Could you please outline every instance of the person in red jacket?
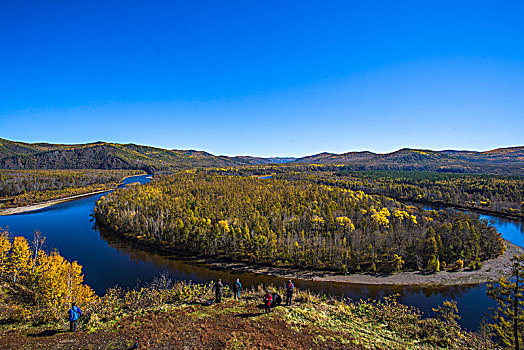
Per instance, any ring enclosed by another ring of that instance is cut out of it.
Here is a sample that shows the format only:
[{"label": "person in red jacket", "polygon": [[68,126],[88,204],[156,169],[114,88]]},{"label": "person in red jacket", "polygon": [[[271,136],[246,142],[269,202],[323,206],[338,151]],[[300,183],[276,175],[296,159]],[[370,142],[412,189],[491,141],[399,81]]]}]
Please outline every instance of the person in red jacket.
[{"label": "person in red jacket", "polygon": [[272,297],[269,291],[270,290],[266,290],[266,292],[263,299],[264,301],[265,312],[268,313],[272,312],[271,311],[271,305]]}]

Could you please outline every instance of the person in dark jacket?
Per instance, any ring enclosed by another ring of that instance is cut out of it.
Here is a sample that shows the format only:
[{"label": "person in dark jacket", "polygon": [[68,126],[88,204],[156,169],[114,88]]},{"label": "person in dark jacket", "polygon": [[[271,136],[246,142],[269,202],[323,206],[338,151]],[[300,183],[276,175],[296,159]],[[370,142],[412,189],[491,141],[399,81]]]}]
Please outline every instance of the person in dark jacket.
[{"label": "person in dark jacket", "polygon": [[239,280],[239,278],[237,278],[235,283],[233,285],[233,292],[235,300],[240,299],[240,296],[241,284]]},{"label": "person in dark jacket", "polygon": [[220,279],[214,284],[213,288],[215,291],[215,301],[216,303],[220,303],[222,299],[222,293],[223,285],[221,279]]},{"label": "person in dark jacket", "polygon": [[289,280],[287,285],[286,286],[286,305],[289,306],[291,305],[292,301],[293,294],[294,290],[294,285],[291,280]]},{"label": "person in dark jacket", "polygon": [[79,319],[82,313],[81,309],[73,302],[71,308],[68,312],[69,315],[70,329],[71,332],[76,332],[77,328],[78,319]]},{"label": "person in dark jacket", "polygon": [[271,311],[271,306],[272,296],[268,289],[266,292],[263,298],[265,311],[266,313],[270,313]]}]

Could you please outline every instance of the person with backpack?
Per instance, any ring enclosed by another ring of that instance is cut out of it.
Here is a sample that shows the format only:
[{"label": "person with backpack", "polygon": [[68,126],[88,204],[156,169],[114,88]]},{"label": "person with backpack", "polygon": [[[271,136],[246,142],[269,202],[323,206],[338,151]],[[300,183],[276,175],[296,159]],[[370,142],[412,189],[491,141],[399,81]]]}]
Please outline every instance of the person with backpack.
[{"label": "person with backpack", "polygon": [[266,292],[263,298],[264,305],[265,311],[265,313],[270,313],[271,311],[271,306],[272,296],[268,289]]},{"label": "person with backpack", "polygon": [[239,278],[237,278],[233,285],[233,292],[235,300],[240,299],[240,296],[241,284],[239,280]]},{"label": "person with backpack", "polygon": [[294,285],[291,280],[289,280],[287,285],[286,286],[286,306],[291,306],[294,289]]},{"label": "person with backpack", "polygon": [[216,303],[220,303],[222,299],[222,293],[223,285],[221,279],[217,279],[219,280],[214,284],[213,288],[215,291],[215,301]]},{"label": "person with backpack", "polygon": [[77,307],[75,302],[73,302],[71,308],[68,312],[69,315],[70,329],[71,332],[76,332],[77,328],[78,320],[82,314],[82,310],[78,307]]}]

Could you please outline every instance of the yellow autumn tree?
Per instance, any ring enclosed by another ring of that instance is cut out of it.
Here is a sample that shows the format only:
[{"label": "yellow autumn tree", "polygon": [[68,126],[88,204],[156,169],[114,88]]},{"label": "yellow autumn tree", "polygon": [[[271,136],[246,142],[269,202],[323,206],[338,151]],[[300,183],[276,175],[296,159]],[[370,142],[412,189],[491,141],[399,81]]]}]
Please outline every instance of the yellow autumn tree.
[{"label": "yellow autumn tree", "polygon": [[84,305],[96,299],[94,291],[89,287],[83,284],[82,267],[76,261],[71,263],[55,252],[49,255],[42,253],[38,259],[38,269],[39,273],[36,277],[36,287],[35,294],[47,317],[53,319],[58,319],[67,309],[72,301],[80,305]]},{"label": "yellow autumn tree", "polygon": [[9,240],[8,232],[6,231],[0,231],[0,280],[2,280],[6,275],[8,271],[8,262],[9,252],[11,248],[11,243]]},{"label": "yellow autumn tree", "polygon": [[19,278],[23,277],[29,269],[31,261],[30,256],[31,254],[28,242],[24,237],[18,236],[14,238],[11,248],[11,253],[8,260],[9,262],[9,273],[11,274],[13,283],[16,283]]}]

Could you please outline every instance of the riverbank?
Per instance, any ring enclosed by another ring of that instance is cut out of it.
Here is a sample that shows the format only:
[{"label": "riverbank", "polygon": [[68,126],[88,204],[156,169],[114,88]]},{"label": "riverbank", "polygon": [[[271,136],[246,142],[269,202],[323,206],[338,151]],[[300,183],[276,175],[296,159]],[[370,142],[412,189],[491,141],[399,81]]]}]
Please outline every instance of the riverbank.
[{"label": "riverbank", "polygon": [[0,216],[5,215],[9,215],[20,214],[24,213],[39,210],[51,206],[65,202],[102,193],[103,193],[115,188],[111,188],[98,191],[90,192],[73,196],[56,199],[44,202],[26,206],[9,208],[4,209],[0,210]]},{"label": "riverbank", "polygon": [[425,286],[444,286],[463,285],[483,283],[498,280],[499,277],[510,274],[511,264],[511,258],[515,255],[519,255],[524,253],[524,248],[515,245],[505,240],[507,250],[503,256],[482,262],[482,267],[478,270],[464,270],[452,272],[444,271],[436,273],[428,273],[420,271],[416,271],[400,272],[388,274],[373,274],[369,273],[345,275],[333,272],[323,271],[292,269],[258,266],[253,266],[241,263],[215,262],[217,261],[202,260],[201,262],[216,268],[231,270],[239,272],[248,273],[264,274],[287,279],[297,279],[320,282],[331,282],[368,285]]},{"label": "riverbank", "polygon": [[176,255],[178,259],[213,269],[239,273],[251,273],[287,279],[297,279],[316,282],[330,282],[360,285],[378,285],[401,286],[433,287],[478,284],[497,280],[502,276],[509,274],[512,265],[511,258],[515,255],[524,254],[524,248],[504,240],[507,249],[503,255],[497,258],[482,261],[482,265],[479,270],[441,271],[437,273],[429,273],[422,271],[408,271],[385,274],[378,274],[366,273],[346,275],[331,271],[319,270],[262,266],[251,265],[243,262],[234,262],[214,258],[196,257],[184,251],[160,247],[154,244],[142,241],[133,237],[112,232],[111,234],[123,240],[132,241],[143,247],[144,250],[152,249],[157,252],[161,251],[170,256]]},{"label": "riverbank", "polygon": [[117,186],[112,186],[102,190],[88,192],[68,197],[58,198],[43,202],[29,205],[25,206],[15,207],[0,209],[0,216],[20,214],[34,211],[38,210],[58,204],[89,196],[95,195],[116,189],[116,188],[122,184],[125,179],[137,176],[147,175],[147,173],[142,174],[125,176]]},{"label": "riverbank", "polygon": [[457,204],[451,204],[443,202],[436,201],[422,200],[399,198],[391,197],[397,200],[404,203],[412,203],[432,206],[443,207],[447,207],[455,209],[465,211],[469,211],[489,215],[493,215],[506,218],[513,219],[517,219],[521,220],[524,219],[524,214],[516,212],[512,213],[504,211],[500,211],[494,210],[487,208],[476,207]]}]

